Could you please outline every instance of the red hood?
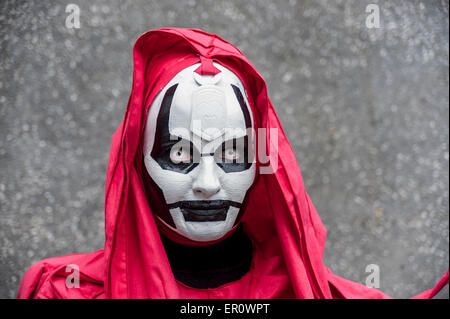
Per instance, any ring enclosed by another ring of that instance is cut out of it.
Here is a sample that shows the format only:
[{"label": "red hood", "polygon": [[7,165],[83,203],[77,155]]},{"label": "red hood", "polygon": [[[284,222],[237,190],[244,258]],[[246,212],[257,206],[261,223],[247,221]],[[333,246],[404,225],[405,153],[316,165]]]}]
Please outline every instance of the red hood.
[{"label": "red hood", "polygon": [[[202,297],[206,296],[192,290],[187,295],[185,290],[174,278],[144,189],[141,144],[149,105],[161,89],[181,70],[204,59],[210,59],[232,70],[244,84],[255,121],[255,128],[278,129],[278,158],[271,158],[271,162],[278,162],[276,173],[260,175],[249,196],[247,208],[242,221],[245,231],[253,241],[255,253],[250,277],[243,293],[237,293],[237,289],[243,291],[243,287],[228,285],[215,295],[211,293],[207,297],[260,298],[282,297],[305,298],[381,298],[388,297],[377,290],[334,276],[322,261],[325,245],[326,231],[306,191],[297,161],[268,96],[264,79],[239,50],[219,37],[199,30],[166,28],[147,32],[136,41],[133,51],[134,61],[133,87],[123,122],[113,136],[107,173],[105,205],[105,223],[106,241],[104,250],[82,257],[68,257],[63,263],[60,259],[47,261],[46,268],[53,268],[53,274],[62,276],[61,265],[69,263],[76,259],[82,264],[80,271],[84,279],[96,286],[94,292],[108,298],[157,298]],[[42,268],[42,264],[31,268],[22,282],[19,297],[33,296],[30,287],[43,286],[30,273]],[[431,298],[448,280],[448,271],[437,287],[419,296]]]}]

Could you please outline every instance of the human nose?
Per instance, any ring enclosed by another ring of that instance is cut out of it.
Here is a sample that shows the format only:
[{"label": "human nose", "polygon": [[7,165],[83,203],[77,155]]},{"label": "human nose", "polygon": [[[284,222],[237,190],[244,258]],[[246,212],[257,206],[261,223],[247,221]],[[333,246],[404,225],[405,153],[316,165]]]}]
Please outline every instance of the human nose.
[{"label": "human nose", "polygon": [[217,174],[216,166],[213,156],[202,157],[199,167],[199,172],[195,179],[194,179],[192,188],[194,193],[206,199],[211,197],[219,192],[221,187]]}]

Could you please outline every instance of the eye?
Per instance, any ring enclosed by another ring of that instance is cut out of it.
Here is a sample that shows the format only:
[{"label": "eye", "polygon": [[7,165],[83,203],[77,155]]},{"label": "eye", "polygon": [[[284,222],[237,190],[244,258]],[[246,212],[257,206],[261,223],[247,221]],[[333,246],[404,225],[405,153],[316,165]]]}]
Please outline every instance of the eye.
[{"label": "eye", "polygon": [[235,161],[239,159],[240,158],[240,154],[238,150],[235,148],[226,148],[222,153],[222,158],[226,160],[227,161]]},{"label": "eye", "polygon": [[216,149],[215,156],[216,163],[225,173],[236,172],[240,172],[246,170],[250,168],[252,164],[252,154],[249,148],[248,137],[247,135],[237,139],[231,139],[224,142],[221,146]]},{"label": "eye", "polygon": [[170,152],[170,160],[175,164],[183,163],[187,163],[191,161],[192,157],[190,153],[190,149],[186,146],[174,145]]}]

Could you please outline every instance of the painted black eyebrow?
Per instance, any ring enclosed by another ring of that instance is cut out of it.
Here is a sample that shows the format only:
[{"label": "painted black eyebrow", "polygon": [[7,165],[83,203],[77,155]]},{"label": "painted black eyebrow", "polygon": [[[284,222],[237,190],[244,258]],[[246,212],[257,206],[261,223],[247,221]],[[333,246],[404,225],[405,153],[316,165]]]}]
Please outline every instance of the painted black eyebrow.
[{"label": "painted black eyebrow", "polygon": [[245,102],[243,95],[241,91],[236,85],[232,84],[231,84],[237,99],[239,103],[244,116],[246,128],[251,128],[251,118],[249,113],[248,108]]},{"label": "painted black eyebrow", "polygon": [[[170,158],[170,148],[181,140],[184,139],[179,136],[171,135],[169,131],[169,118],[174,95],[177,88],[178,84],[175,84],[169,88],[164,95],[158,115],[157,119],[154,143],[151,153],[152,158],[157,162],[162,169],[169,170],[185,174],[189,173],[192,170],[198,165],[198,163],[192,162],[173,163]],[[190,143],[190,155],[193,156],[194,148],[192,141],[185,140]],[[175,139],[171,137],[176,137]]]},{"label": "painted black eyebrow", "polygon": [[171,108],[173,97],[177,88],[178,83],[170,87],[166,92],[163,98],[156,123],[157,123],[154,142],[153,148],[151,154],[152,157],[155,158],[162,152],[162,145],[166,142],[170,140],[169,123],[170,108]]},{"label": "painted black eyebrow", "polygon": [[[156,156],[162,151],[160,146],[165,143],[163,141],[173,140],[170,138],[169,125],[169,121],[170,111],[174,95],[178,85],[178,83],[170,87],[166,92],[163,98],[159,112],[157,120],[157,125],[155,135],[155,141],[153,149],[151,153],[152,157]],[[231,85],[238,101],[244,116],[245,125],[247,129],[251,127],[251,118],[249,113],[248,108],[241,91],[236,85],[232,84]]]}]

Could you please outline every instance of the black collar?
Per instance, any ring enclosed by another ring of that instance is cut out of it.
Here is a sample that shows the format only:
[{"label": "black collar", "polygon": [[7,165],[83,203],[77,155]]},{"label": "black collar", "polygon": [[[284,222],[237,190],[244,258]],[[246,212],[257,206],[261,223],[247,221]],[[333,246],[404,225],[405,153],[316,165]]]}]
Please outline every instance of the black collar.
[{"label": "black collar", "polygon": [[223,241],[209,246],[201,247],[196,247],[178,244],[161,235],[162,241],[166,252],[175,278],[179,281],[191,287],[204,289],[209,288],[214,288],[227,283],[238,280],[247,273],[250,268],[252,257],[252,245],[251,241],[243,231],[242,226],[238,226],[235,232]]}]

